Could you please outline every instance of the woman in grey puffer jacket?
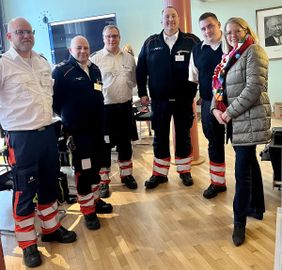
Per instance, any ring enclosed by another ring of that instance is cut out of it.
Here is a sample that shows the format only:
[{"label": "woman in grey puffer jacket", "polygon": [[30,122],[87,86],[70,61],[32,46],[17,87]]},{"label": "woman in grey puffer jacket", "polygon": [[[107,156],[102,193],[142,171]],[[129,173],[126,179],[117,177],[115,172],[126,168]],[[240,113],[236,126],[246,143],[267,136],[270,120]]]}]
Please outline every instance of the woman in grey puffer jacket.
[{"label": "woman in grey puffer jacket", "polygon": [[227,136],[229,136],[236,154],[235,161],[235,167],[236,189],[233,203],[234,221],[233,241],[236,246],[241,245],[245,239],[245,229],[247,216],[251,216],[261,220],[265,211],[263,188],[261,172],[259,164],[256,155],[256,145],[268,143],[270,139],[271,135],[270,129],[271,125],[271,108],[267,92],[268,66],[268,58],[265,52],[257,43],[256,37],[246,21],[241,18],[230,18],[226,23],[224,28],[226,45],[228,53],[216,69],[213,83],[214,101],[211,108],[214,115],[221,124],[227,124]]}]

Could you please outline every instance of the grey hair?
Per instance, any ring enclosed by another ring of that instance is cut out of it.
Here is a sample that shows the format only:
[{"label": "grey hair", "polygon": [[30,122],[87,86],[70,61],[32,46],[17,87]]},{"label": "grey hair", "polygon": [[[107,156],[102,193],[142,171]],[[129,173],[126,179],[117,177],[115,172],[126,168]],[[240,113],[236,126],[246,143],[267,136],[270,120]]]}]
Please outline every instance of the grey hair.
[{"label": "grey hair", "polygon": [[102,34],[104,37],[104,33],[105,33],[107,29],[116,29],[118,33],[119,37],[120,36],[120,32],[117,26],[115,25],[106,25],[103,29]]}]

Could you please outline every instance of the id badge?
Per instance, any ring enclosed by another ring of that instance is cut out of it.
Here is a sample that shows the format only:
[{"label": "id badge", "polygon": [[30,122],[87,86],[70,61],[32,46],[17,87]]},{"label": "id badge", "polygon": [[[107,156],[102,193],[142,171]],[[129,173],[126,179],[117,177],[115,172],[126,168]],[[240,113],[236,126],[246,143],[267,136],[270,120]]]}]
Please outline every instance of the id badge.
[{"label": "id badge", "polygon": [[176,62],[180,62],[184,61],[184,55],[175,55],[175,60]]},{"label": "id badge", "polygon": [[94,83],[94,90],[101,91],[102,91],[102,84],[96,83]]}]

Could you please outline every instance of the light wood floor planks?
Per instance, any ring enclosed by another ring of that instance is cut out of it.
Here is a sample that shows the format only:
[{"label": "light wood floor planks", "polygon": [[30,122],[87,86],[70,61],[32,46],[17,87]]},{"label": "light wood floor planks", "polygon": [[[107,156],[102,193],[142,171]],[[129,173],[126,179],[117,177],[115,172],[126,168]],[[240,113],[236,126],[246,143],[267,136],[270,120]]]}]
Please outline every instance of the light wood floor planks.
[{"label": "light wood floor planks", "polygon": [[[195,184],[191,187],[183,186],[176,172],[175,166],[171,166],[169,174],[169,182],[160,186],[156,190],[148,191],[144,190],[144,180],[150,177],[152,166],[152,145],[134,145],[134,174],[139,184],[138,190],[130,191],[120,184],[118,175],[117,164],[113,164],[113,172],[111,189],[112,195],[107,201],[113,203],[114,209],[112,214],[100,215],[101,229],[97,231],[90,231],[86,229],[77,204],[63,206],[69,214],[62,221],[64,226],[77,232],[78,239],[74,244],[38,243],[44,263],[36,269],[57,270],[61,269],[130,270],[170,270],[186,269],[191,270],[259,269],[264,270],[273,269],[274,261],[276,210],[281,204],[281,192],[272,188],[272,170],[271,163],[267,161],[260,162],[264,181],[266,206],[267,210],[263,221],[258,221],[252,218],[248,219],[246,243],[240,247],[235,247],[232,242],[231,237],[233,225],[232,210],[232,204],[234,192],[234,153],[231,145],[226,146],[228,191],[210,200],[204,199],[202,195],[203,190],[209,185],[209,167],[207,155],[207,143],[199,126],[200,152],[206,159],[205,163],[198,166],[193,166],[192,171]],[[22,261],[22,254],[13,235],[2,235],[2,240],[7,270],[13,270],[26,269]],[[273,120],[273,126],[282,126],[282,120]],[[142,138],[147,142],[151,142],[151,138]],[[0,219],[7,219],[12,217],[1,216]],[[265,147],[259,146],[258,153]],[[6,207],[9,202],[1,202]]]}]

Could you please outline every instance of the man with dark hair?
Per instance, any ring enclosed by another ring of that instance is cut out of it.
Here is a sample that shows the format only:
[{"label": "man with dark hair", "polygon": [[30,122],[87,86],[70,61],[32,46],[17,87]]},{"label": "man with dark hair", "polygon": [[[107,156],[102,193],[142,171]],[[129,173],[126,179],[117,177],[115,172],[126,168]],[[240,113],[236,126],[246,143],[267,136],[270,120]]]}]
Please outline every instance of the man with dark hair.
[{"label": "man with dark hair", "polygon": [[265,45],[266,47],[273,46],[277,46],[282,45],[282,19],[281,15],[276,15],[278,16],[272,16],[267,19],[266,24],[267,30],[270,36],[266,37],[265,41]]},{"label": "man with dark hair", "polygon": [[216,66],[221,60],[223,54],[221,45],[222,33],[220,29],[221,25],[215,14],[208,12],[201,15],[199,19],[199,25],[204,38],[204,40],[196,46],[193,49],[189,67],[189,80],[199,84],[199,89],[201,100],[201,118],[203,131],[209,142],[208,146],[208,150],[210,162],[210,175],[211,183],[208,188],[204,191],[203,196],[208,199],[215,197],[220,192],[226,191],[225,172],[224,133],[225,135],[225,130],[224,125],[220,125],[214,116],[210,112],[211,101],[213,97],[212,90],[212,77]]},{"label": "man with dark hair", "polygon": [[168,173],[171,159],[169,143],[170,125],[172,116],[174,121],[176,145],[175,146],[175,161],[180,178],[185,186],[191,186],[193,183],[191,172],[192,151],[191,146],[190,129],[194,118],[192,105],[197,89],[197,84],[188,81],[188,68],[191,50],[200,40],[194,35],[190,33],[184,33],[179,30],[179,17],[175,7],[169,6],[162,11],[162,19],[163,31],[159,34],[151,35],[145,42],[139,55],[137,66],[137,76],[138,94],[141,99],[141,104],[147,106],[149,102],[147,90],[147,79],[151,99],[152,117],[152,127],[154,130],[154,158],[153,173],[149,180],[145,182],[145,188],[150,189],[155,188],[160,184],[168,181]]},{"label": "man with dark hair", "polygon": [[108,213],[112,212],[112,205],[99,199],[100,195],[99,186],[100,180],[99,171],[102,165],[101,160],[103,155],[104,147],[103,122],[104,124],[102,84],[100,71],[97,66],[92,63],[88,60],[90,52],[89,44],[86,38],[82,36],[76,36],[71,41],[69,51],[71,56],[69,60],[58,65],[53,72],[54,84],[54,111],[61,117],[65,130],[72,136],[72,150],[73,164],[75,171],[76,184],[78,196],[78,202],[80,205],[80,210],[84,216],[86,227],[91,230],[95,230],[100,228],[100,223],[96,213]]},{"label": "man with dark hair", "polygon": [[[15,223],[15,232],[19,247],[23,249],[24,264],[29,267],[39,266],[42,262],[37,246],[37,236],[35,226],[35,206],[41,223],[42,234],[41,238],[43,242],[56,241],[62,243],[70,243],[76,240],[75,232],[66,230],[60,223],[58,216],[57,191],[56,187],[59,168],[58,159],[57,139],[52,121],[53,112],[52,107],[52,95],[53,91],[50,65],[44,58],[32,50],[34,43],[34,31],[28,21],[23,18],[14,18],[8,24],[7,38],[10,43],[10,49],[0,57],[0,122],[7,135],[6,139],[8,148],[8,160],[12,168],[14,186],[13,203],[13,211]],[[37,206],[33,201],[37,197]]]}]

